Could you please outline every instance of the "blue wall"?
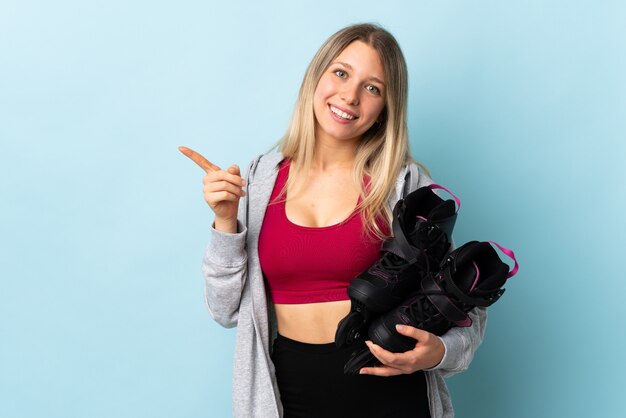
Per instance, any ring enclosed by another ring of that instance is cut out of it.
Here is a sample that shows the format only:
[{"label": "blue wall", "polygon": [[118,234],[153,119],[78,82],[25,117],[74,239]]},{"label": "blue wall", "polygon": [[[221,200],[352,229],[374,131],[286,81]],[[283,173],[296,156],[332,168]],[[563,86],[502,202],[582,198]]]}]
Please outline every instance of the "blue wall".
[{"label": "blue wall", "polygon": [[200,261],[212,216],[202,197],[202,172],[177,151],[178,144],[196,148],[218,165],[244,164],[274,143],[286,127],[304,69],[319,45],[334,31],[352,22],[380,22],[399,38],[409,65],[411,82],[409,115],[413,155],[427,165],[439,182],[452,188],[463,200],[456,241],[493,239],[516,250],[523,268],[491,311],[486,337],[469,371],[449,380],[458,417],[626,417],[622,396],[626,375],[623,358],[626,284],[620,263],[626,226],[621,210],[626,204],[624,157],[626,153],[626,5],[617,1],[446,1],[382,2],[371,1],[263,2],[149,1],[13,1],[0,4],[0,417],[229,417],[234,332],[213,324],[204,307]]}]

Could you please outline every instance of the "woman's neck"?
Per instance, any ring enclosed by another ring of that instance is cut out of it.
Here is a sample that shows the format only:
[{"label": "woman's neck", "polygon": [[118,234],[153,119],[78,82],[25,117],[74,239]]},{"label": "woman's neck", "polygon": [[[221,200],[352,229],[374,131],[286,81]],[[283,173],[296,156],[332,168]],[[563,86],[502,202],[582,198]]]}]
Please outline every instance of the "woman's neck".
[{"label": "woman's neck", "polygon": [[356,157],[357,141],[348,140],[344,141],[329,141],[321,138],[316,141],[314,155],[311,168],[317,171],[327,171],[331,170],[352,168]]}]

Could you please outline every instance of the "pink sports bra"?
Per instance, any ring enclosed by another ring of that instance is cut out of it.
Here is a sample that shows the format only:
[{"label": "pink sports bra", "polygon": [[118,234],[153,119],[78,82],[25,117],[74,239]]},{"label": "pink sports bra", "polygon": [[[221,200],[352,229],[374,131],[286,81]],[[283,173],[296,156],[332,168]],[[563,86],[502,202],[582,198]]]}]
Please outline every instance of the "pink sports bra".
[{"label": "pink sports bra", "polygon": [[347,288],[354,277],[371,266],[378,259],[382,241],[364,234],[361,218],[356,211],[343,221],[337,224],[325,227],[307,227],[294,224],[286,216],[284,198],[276,200],[288,178],[290,163],[287,159],[281,164],[259,236],[259,253],[260,263],[274,303],[283,304],[296,304],[348,300]]}]

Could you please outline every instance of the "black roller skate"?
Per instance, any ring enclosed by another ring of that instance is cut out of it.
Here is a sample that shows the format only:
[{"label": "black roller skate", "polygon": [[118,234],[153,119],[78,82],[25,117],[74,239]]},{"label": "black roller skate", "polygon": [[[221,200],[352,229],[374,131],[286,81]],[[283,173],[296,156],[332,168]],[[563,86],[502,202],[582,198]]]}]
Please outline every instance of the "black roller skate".
[{"label": "black roller skate", "polygon": [[[395,329],[396,324],[408,325],[428,331],[436,335],[442,335],[453,326],[468,327],[473,323],[467,313],[476,306],[487,307],[496,302],[504,292],[503,286],[508,278],[517,273],[518,266],[512,251],[494,244],[515,261],[515,267],[509,273],[509,266],[501,261],[493,247],[487,242],[472,241],[455,250],[445,259],[441,271],[436,275],[430,274],[422,279],[420,289],[396,308],[374,321],[369,328],[368,334],[372,341],[389,351],[398,353],[412,350],[416,344],[415,339],[399,334]],[[345,374],[357,374],[361,368],[380,364],[367,348],[352,355],[344,369]]]},{"label": "black roller skate", "polygon": [[[382,246],[380,259],[370,268],[359,275],[352,281],[347,290],[352,303],[351,312],[340,321],[335,338],[336,346],[341,347],[348,346],[363,335],[373,317],[388,311],[396,306],[413,291],[418,289],[421,277],[433,267],[437,270],[442,259],[450,248],[450,241],[458,210],[453,200],[443,200],[434,193],[433,189],[446,189],[435,184],[415,190],[397,203],[394,208],[392,227],[394,236],[386,240]],[[452,194],[459,207],[461,202]]]}]

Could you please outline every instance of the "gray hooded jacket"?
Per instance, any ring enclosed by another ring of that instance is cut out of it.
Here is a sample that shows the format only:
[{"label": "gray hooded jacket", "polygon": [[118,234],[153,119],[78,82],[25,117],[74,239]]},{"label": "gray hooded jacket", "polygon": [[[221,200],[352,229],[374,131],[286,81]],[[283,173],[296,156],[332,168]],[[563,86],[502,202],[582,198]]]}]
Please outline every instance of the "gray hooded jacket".
[{"label": "gray hooded jacket", "polygon": [[[234,418],[278,418],[283,416],[282,406],[275,376],[275,369],[270,357],[271,346],[276,334],[276,324],[271,301],[268,296],[258,257],[258,237],[278,171],[278,165],[284,158],[280,153],[273,152],[257,157],[248,167],[246,177],[247,181],[246,196],[240,200],[238,216],[238,232],[233,234],[225,233],[212,229],[212,235],[202,260],[202,269],[206,284],[205,291],[206,302],[210,315],[221,325],[228,328],[237,326],[237,333],[234,360],[232,404]],[[486,322],[486,309],[477,308],[469,312],[474,324],[467,328],[453,328],[440,337],[446,347],[443,360],[435,367],[426,371],[430,409],[432,418],[446,418],[454,416],[450,398],[443,377],[465,370],[482,340]],[[389,207],[393,208],[397,200],[415,189],[432,183],[431,179],[413,163],[404,168],[397,178],[396,186],[389,199]]]}]

